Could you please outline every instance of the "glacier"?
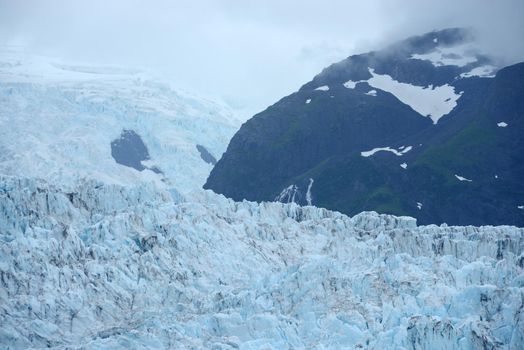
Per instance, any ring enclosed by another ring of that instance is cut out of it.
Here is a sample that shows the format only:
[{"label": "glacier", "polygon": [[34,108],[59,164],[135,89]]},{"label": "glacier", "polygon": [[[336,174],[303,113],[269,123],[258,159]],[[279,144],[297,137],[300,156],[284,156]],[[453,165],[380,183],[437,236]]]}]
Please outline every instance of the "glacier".
[{"label": "glacier", "polygon": [[[197,146],[203,147],[218,160],[226,149],[228,142],[243,121],[241,117],[222,102],[203,97],[175,88],[171,84],[149,72],[123,67],[107,67],[64,62],[56,58],[32,54],[16,48],[0,47],[0,173],[10,175],[43,178],[50,182],[64,186],[73,186],[80,179],[98,179],[110,184],[130,185],[140,182],[154,182],[159,186],[170,187],[174,185],[181,193],[202,187],[213,165],[203,160]],[[123,130],[130,130],[138,134],[147,147],[150,155],[147,168],[159,169],[161,173],[146,169],[141,171],[116,163],[111,154],[111,143],[120,137]]]},{"label": "glacier", "polygon": [[524,229],[509,226],[485,227],[417,226],[415,219],[365,212],[352,217],[324,209],[296,204],[236,202],[206,190],[195,190],[185,194],[150,183],[131,185],[108,184],[93,180],[81,180],[67,190],[44,180],[4,175],[0,179],[0,348],[111,349],[338,349],[342,348],[391,349],[521,349],[524,342]]}]

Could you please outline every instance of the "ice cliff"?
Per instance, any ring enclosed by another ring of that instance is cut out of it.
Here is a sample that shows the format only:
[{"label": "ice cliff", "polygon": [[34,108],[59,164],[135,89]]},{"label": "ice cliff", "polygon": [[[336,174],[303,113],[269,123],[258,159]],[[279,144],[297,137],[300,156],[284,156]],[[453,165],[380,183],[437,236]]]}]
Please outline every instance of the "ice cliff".
[{"label": "ice cliff", "polygon": [[0,184],[0,348],[137,349],[167,348],[186,349],[359,349],[522,349],[524,342],[524,229],[513,227],[471,227],[417,226],[414,219],[366,212],[351,218],[339,213],[313,207],[301,207],[294,204],[235,202],[208,191],[195,191],[184,196],[173,190],[160,189],[153,185],[123,186],[83,180],[67,191],[39,180],[1,176]]}]

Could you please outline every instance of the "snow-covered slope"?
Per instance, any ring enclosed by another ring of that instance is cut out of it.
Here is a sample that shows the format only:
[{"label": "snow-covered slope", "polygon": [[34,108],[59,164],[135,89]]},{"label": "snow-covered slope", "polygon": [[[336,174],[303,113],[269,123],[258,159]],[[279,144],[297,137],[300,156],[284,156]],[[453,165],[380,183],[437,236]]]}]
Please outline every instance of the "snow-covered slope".
[{"label": "snow-covered slope", "polygon": [[1,177],[0,185],[0,347],[9,348],[128,349],[165,348],[188,349],[335,349],[342,348],[401,349],[519,349],[524,343],[524,230],[513,227],[477,227],[418,226],[412,218],[363,213],[351,218],[339,213],[313,207],[300,207],[295,204],[234,202],[209,191],[194,191],[185,202],[173,191],[158,190],[152,185],[124,187],[87,181],[77,184],[73,191],[66,192],[40,181],[13,177]]},{"label": "snow-covered slope", "polygon": [[[182,192],[202,187],[212,167],[200,155],[197,145],[201,145],[217,160],[225,150],[230,138],[242,122],[224,105],[172,89],[168,84],[159,81],[142,72],[124,68],[87,66],[67,64],[53,58],[25,54],[21,51],[3,48],[0,52],[0,173],[44,178],[54,183],[70,185],[80,178],[93,178],[116,184],[130,184],[142,181],[153,181],[159,184],[175,185]],[[132,130],[141,138],[149,152],[148,168],[156,168],[157,172],[146,169],[141,171],[116,163],[112,156],[111,142],[120,138],[122,130]]]}]

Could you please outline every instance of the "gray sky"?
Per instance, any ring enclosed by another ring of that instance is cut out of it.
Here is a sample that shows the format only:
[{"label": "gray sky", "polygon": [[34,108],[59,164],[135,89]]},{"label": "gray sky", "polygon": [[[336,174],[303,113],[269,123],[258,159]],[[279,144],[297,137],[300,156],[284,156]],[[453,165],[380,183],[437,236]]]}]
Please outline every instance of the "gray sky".
[{"label": "gray sky", "polygon": [[99,64],[115,64],[146,68],[164,76],[178,86],[199,93],[220,97],[235,107],[240,107],[255,112],[296,90],[326,66],[353,54],[380,48],[391,41],[437,29],[454,26],[467,26],[476,29],[485,52],[502,55],[508,64],[524,59],[524,0],[358,0],[267,0],[261,1],[239,0],[83,0],[0,0],[0,45],[20,44],[35,52],[49,54],[68,59]]}]

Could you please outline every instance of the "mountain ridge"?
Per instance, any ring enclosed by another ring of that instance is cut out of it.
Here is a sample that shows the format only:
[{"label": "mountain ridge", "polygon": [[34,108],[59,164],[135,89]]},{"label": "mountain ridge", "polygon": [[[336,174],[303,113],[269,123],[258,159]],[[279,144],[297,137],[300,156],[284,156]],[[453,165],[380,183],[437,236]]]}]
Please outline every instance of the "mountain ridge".
[{"label": "mountain ridge", "polygon": [[[301,192],[294,196],[298,203],[307,204],[305,197],[310,180],[315,180],[311,190],[312,204],[352,215],[365,210],[416,217],[422,223],[475,224],[515,224],[524,227],[524,213],[519,208],[524,197],[522,158],[524,144],[517,135],[524,130],[523,84],[524,74],[521,63],[499,69],[494,66],[494,60],[476,52],[469,32],[461,28],[430,33],[395,44],[382,51],[352,56],[325,69],[294,93],[282,99],[245,123],[232,139],[226,151],[212,171],[204,187],[238,200],[246,199],[260,201],[275,200],[283,190],[293,185]],[[498,183],[492,184],[489,179],[497,179]]]}]

